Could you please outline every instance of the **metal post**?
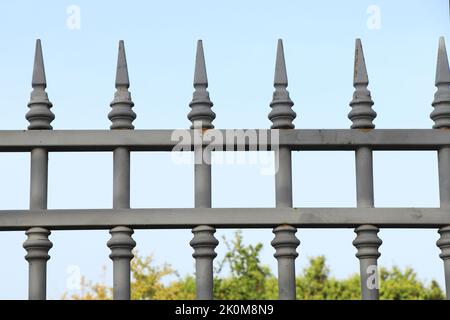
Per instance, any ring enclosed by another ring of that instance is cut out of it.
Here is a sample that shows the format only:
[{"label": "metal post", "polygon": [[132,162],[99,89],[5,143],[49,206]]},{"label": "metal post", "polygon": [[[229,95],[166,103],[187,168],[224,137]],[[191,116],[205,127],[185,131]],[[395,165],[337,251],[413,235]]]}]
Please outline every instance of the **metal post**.
[{"label": "metal post", "polygon": [[[123,226],[119,226],[110,230],[111,238],[107,244],[111,251],[110,257],[113,262],[113,298],[116,300],[129,300],[131,295],[130,290],[130,261],[134,256],[132,251],[136,244],[132,237],[133,229]],[[114,149],[113,176],[113,208],[117,209],[130,207],[130,153],[126,147]]]},{"label": "metal post", "polygon": [[297,229],[288,225],[282,225],[273,229],[273,233],[275,234],[275,237],[270,244],[276,249],[274,256],[277,260],[278,266],[278,277],[279,299],[282,300],[296,300],[296,288],[295,259],[298,255],[296,248],[299,246],[300,242],[295,235]]},{"label": "metal post", "polygon": [[355,152],[356,183],[357,205],[359,207],[374,207],[374,201],[373,178],[373,161],[372,150],[367,147],[359,147]]},{"label": "metal post", "polygon": [[[430,116],[434,123],[433,129],[443,129],[448,130],[450,126],[450,74],[449,65],[444,38],[442,36],[439,41],[435,84],[437,88],[432,105],[434,109]],[[438,149],[438,166],[439,176],[440,206],[443,209],[450,209],[450,146]],[[444,226],[438,230],[440,237],[436,244],[441,250],[440,258],[443,259],[444,267],[446,290],[446,298],[450,301],[450,226]]]},{"label": "metal post", "polygon": [[[200,300],[213,300],[213,261],[216,256],[215,249],[218,244],[217,240],[214,236],[215,228],[203,225],[197,227],[192,230],[194,236],[190,243],[194,250],[193,256],[195,260],[196,268],[196,297]],[[202,41],[198,40],[197,47],[194,77],[194,89],[193,98],[190,104],[191,110],[188,115],[188,118],[192,123],[191,129],[199,130],[201,131],[214,128],[212,122],[215,118],[215,114],[210,108],[214,105],[211,101],[207,90],[208,84]],[[195,208],[211,208],[211,166],[210,159],[211,155],[210,151],[206,151],[202,146],[196,146],[194,152],[195,162],[194,166],[195,200]]]},{"label": "metal post", "polygon": [[[297,229],[288,225],[282,225],[273,229],[275,237],[271,244],[276,250],[274,256],[277,260],[278,266],[278,277],[279,299],[286,300],[296,300],[295,259],[298,255],[296,249],[300,243],[295,234]],[[294,128],[293,121],[297,115],[292,109],[293,103],[290,98],[287,89],[288,83],[282,39],[278,40],[274,84],[275,90],[273,94],[273,99],[270,105],[272,110],[269,114],[269,118],[272,122],[272,129],[290,129]],[[276,208],[292,207],[292,177],[291,150],[284,146],[275,151],[275,182],[276,204]]]},{"label": "metal post", "polygon": [[[443,209],[450,209],[450,147],[444,147],[446,148],[441,148],[438,152],[439,187],[440,191],[440,207]],[[450,300],[450,226],[446,226],[438,230],[440,237],[436,243],[441,250],[440,258],[442,259],[444,264],[444,268],[446,292],[446,296],[447,300]]]},{"label": "metal post", "polygon": [[[132,237],[133,231],[131,228],[124,226],[119,226],[110,230],[111,238],[106,245],[111,249],[110,257],[113,262],[113,298],[116,300],[129,300],[131,295],[130,290],[130,284],[131,280],[130,271],[130,262],[134,256],[132,251],[136,244]],[[132,123],[136,116],[132,108],[134,104],[131,99],[129,89],[129,80],[124,45],[123,41],[119,41],[119,48],[116,79],[116,91],[114,99],[111,103],[112,109],[108,116],[112,123],[111,129],[116,130],[130,130],[134,129]],[[113,155],[113,209],[119,209],[130,208],[130,152],[128,148],[124,147],[119,147],[114,150]]]},{"label": "metal post", "polygon": [[214,236],[215,228],[203,225],[197,227],[192,230],[194,236],[190,243],[194,250],[193,256],[195,260],[196,272],[196,298],[199,300],[213,300],[213,260],[217,255],[215,252],[215,248],[218,244],[218,240]]},{"label": "metal post", "polygon": [[[356,237],[352,244],[357,248],[356,256],[360,262],[360,272],[361,294],[363,300],[377,300],[379,297],[379,290],[377,260],[380,255],[378,248],[382,243],[381,239],[377,236],[379,230],[376,226],[370,225],[363,225],[355,228]],[[352,110],[349,114],[349,119],[352,120],[352,129],[373,129],[375,126],[372,122],[376,116],[376,112],[372,108],[373,103],[370,92],[367,88],[369,82],[361,43],[360,39],[357,39],[355,46],[354,84],[355,90],[352,101],[350,103]],[[372,150],[367,147],[359,147],[355,152],[356,181],[357,207],[363,207],[370,208],[374,206],[373,176],[373,163]]]},{"label": "metal post", "polygon": [[109,256],[113,262],[113,300],[130,300],[130,260],[134,257],[132,250],[136,244],[132,238],[133,230],[127,227],[119,226],[110,230],[111,238],[106,245],[111,249],[111,253]]},{"label": "metal post", "polygon": [[[50,231],[44,228],[36,227],[26,231],[27,238],[23,245],[28,254],[25,257],[29,264],[29,293],[28,295],[30,300],[46,300],[46,276],[47,262],[50,258],[48,253],[53,244],[49,239]],[[55,117],[50,109],[52,106],[45,91],[46,85],[46,80],[41,43],[38,38],[36,45],[32,82],[33,91],[31,92],[30,101],[28,105],[29,110],[25,117],[30,123],[28,130],[51,130],[52,126],[50,124]],[[48,162],[48,152],[42,148],[36,148],[31,151],[30,188],[30,209],[47,209]]]},{"label": "metal post", "polygon": [[[196,270],[196,295],[199,300],[213,300],[213,260],[217,255],[214,248],[218,245],[218,241],[214,236],[215,228],[203,225],[197,227],[192,230],[194,236],[190,243],[194,250],[193,257],[195,258]],[[210,157],[210,152],[205,152],[204,148],[199,147],[195,152],[195,204],[195,208],[211,208],[211,166],[209,161]],[[205,158],[202,155],[206,153]]]},{"label": "metal post", "polygon": [[[378,277],[377,260],[380,256],[378,249],[382,242],[377,235],[379,230],[376,226],[370,225],[363,225],[355,229],[357,236],[353,242],[353,244],[358,250],[356,255],[360,262],[361,292],[363,300],[377,300],[379,297],[379,288]],[[372,151],[366,147],[360,147],[355,151],[357,198],[357,207],[374,207],[373,184],[373,168]]]},{"label": "metal post", "polygon": [[[46,280],[47,262],[50,258],[48,253],[52,246],[51,242],[48,238],[50,234],[49,230],[43,228],[35,227],[26,231],[27,239],[22,246],[28,251],[25,258],[29,263],[29,300],[46,300]],[[48,154],[46,150],[41,148],[36,148],[31,151],[31,168],[30,191],[30,209],[47,209],[47,182]]]},{"label": "metal post", "polygon": [[210,162],[208,162],[211,156],[211,152],[199,146],[194,152],[194,162],[195,160],[194,169],[195,198],[195,208],[211,208],[211,197],[212,199],[211,190],[211,166]]},{"label": "metal post", "polygon": [[284,147],[279,147],[279,150],[275,150],[274,154],[275,156],[275,166],[276,170],[275,177],[276,207],[292,207],[292,168],[291,151],[288,147],[282,146]]}]

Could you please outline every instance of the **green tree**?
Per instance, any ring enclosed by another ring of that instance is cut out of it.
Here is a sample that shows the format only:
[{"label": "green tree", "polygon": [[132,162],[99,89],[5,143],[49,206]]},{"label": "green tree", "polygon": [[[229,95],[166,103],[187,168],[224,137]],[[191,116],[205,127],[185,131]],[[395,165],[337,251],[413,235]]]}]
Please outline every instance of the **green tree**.
[{"label": "green tree", "polygon": [[[262,265],[260,258],[260,254],[263,247],[261,243],[254,245],[244,245],[241,232],[236,232],[234,240],[230,243],[224,238],[228,251],[225,255],[224,259],[219,263],[219,267],[216,271],[217,274],[214,283],[214,295],[215,299],[244,299],[248,300],[263,299],[276,299],[277,293],[277,284],[276,279],[270,270],[268,266]],[[230,268],[230,276],[220,277],[225,266]]]},{"label": "green tree", "polygon": [[309,258],[309,264],[305,267],[301,273],[296,279],[297,299],[314,300],[325,300],[360,299],[360,284],[358,275],[354,275],[342,280],[330,277],[330,271],[326,264],[326,260],[324,256],[317,256],[319,257]]},{"label": "green tree", "polygon": [[438,300],[445,299],[444,294],[436,281],[432,280],[430,284],[425,284],[417,278],[417,274],[410,268],[406,268],[403,272],[398,267],[394,266],[389,270],[385,268],[380,268],[380,278],[381,282],[380,291],[380,295],[382,299],[400,300],[411,299]]},{"label": "green tree", "polygon": [[[215,270],[214,299],[243,299],[247,300],[260,299],[276,299],[278,292],[277,280],[268,266],[261,264],[260,255],[263,247],[261,243],[254,245],[244,245],[241,232],[237,232],[234,239],[230,242],[224,239],[228,251]],[[132,280],[131,287],[131,299],[195,299],[195,277],[191,275],[181,277],[169,264],[155,265],[152,257],[142,257],[135,251],[135,257],[131,263]],[[309,258],[309,263],[296,278],[297,298],[322,300],[327,299],[337,300],[344,299],[360,299],[360,285],[359,276],[355,274],[343,279],[337,279],[331,276],[324,256]],[[418,279],[417,275],[411,268],[407,268],[403,271],[395,266],[390,269],[380,267],[380,299],[444,299],[444,294],[435,280],[428,284]],[[62,298],[79,299],[112,299],[112,289],[104,284],[88,282],[83,277],[81,293],[72,295],[65,294]],[[172,282],[166,281],[167,277],[176,277]]]}]

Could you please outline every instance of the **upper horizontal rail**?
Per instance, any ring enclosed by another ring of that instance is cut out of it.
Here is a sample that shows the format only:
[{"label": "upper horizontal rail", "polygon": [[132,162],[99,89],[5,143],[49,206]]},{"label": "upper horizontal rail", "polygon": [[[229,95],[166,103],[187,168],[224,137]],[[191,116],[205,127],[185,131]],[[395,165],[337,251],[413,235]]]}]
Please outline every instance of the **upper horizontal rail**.
[{"label": "upper horizontal rail", "polygon": [[70,230],[109,229],[116,226],[126,226],[136,229],[189,229],[198,225],[207,225],[219,228],[272,228],[279,225],[286,224],[300,228],[353,228],[357,226],[368,224],[384,228],[435,228],[450,225],[450,216],[448,210],[437,208],[178,208],[174,209],[154,208],[150,209],[62,209],[40,210],[0,210],[0,231],[13,231],[24,230],[34,227],[43,227],[53,230]]},{"label": "upper horizontal rail", "polygon": [[[354,150],[360,146],[368,146],[374,150],[436,150],[441,147],[450,145],[450,130],[442,129],[304,129],[267,130],[263,129],[239,129],[219,130],[213,129],[205,131],[187,130],[178,130],[36,130],[0,130],[0,152],[27,152],[37,147],[41,147],[51,151],[111,151],[120,146],[125,146],[132,151],[172,151],[176,145],[186,150],[193,150],[196,135],[205,137],[216,135],[224,137],[222,141],[212,139],[211,143],[205,138],[203,144],[207,144],[225,151],[240,150],[273,150],[279,146],[288,146],[293,150]],[[190,137],[187,141],[180,141],[178,136],[180,132]],[[255,139],[248,139],[250,130],[254,133]],[[225,134],[234,135],[234,139],[227,139]]]}]

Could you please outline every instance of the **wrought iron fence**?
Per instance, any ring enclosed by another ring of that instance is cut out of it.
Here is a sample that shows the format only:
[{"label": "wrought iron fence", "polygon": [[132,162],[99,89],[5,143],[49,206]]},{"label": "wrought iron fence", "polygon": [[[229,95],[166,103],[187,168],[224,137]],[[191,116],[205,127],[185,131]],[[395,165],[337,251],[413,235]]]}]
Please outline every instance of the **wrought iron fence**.
[{"label": "wrought iron fence", "polygon": [[[436,228],[441,236],[437,242],[444,264],[447,299],[450,299],[450,130],[450,73],[444,39],[440,38],[435,83],[437,88],[432,105],[434,109],[430,116],[434,121],[433,129],[375,129],[373,122],[375,117],[361,41],[356,39],[353,84],[355,88],[348,117],[352,121],[351,129],[315,130],[294,129],[295,112],[287,89],[288,83],[282,41],[278,41],[274,83],[275,89],[269,115],[272,125],[268,130],[254,130],[253,136],[244,130],[216,130],[212,123],[215,117],[207,89],[208,84],[202,42],[198,40],[195,69],[193,97],[188,117],[192,124],[189,130],[176,134],[174,130],[134,130],[133,121],[136,117],[129,89],[129,80],[123,40],[119,42],[115,95],[108,116],[112,123],[109,130],[52,130],[51,122],[55,118],[46,91],[46,80],[40,39],[36,43],[31,96],[26,117],[29,122],[28,130],[0,130],[0,152],[31,152],[30,193],[30,210],[0,210],[0,231],[26,230],[27,238],[23,245],[27,253],[25,257],[29,264],[29,299],[46,299],[46,267],[52,243],[49,238],[51,230],[65,230],[110,229],[111,238],[107,244],[113,264],[113,299],[130,299],[130,261],[133,257],[132,250],[136,244],[132,237],[133,229],[192,229],[193,237],[191,244],[196,265],[196,293],[198,299],[213,299],[213,261],[218,240],[213,236],[217,228],[272,228],[275,236],[272,242],[278,264],[279,299],[296,299],[295,260],[298,255],[296,250],[300,243],[295,234],[298,228],[355,228],[356,237],[353,242],[360,265],[362,299],[378,299],[377,262],[382,241],[377,235],[380,228]],[[440,208],[374,208],[372,155],[374,150],[437,150],[439,172]],[[48,152],[91,151],[113,152],[113,209],[47,209]],[[195,208],[169,209],[130,209],[130,151],[171,151],[176,150],[194,151],[195,165]],[[275,178],[276,208],[211,208],[211,152],[218,150],[270,150],[274,152],[276,168]],[[292,196],[291,152],[304,150],[347,150],[355,152],[357,208],[293,208]]]}]

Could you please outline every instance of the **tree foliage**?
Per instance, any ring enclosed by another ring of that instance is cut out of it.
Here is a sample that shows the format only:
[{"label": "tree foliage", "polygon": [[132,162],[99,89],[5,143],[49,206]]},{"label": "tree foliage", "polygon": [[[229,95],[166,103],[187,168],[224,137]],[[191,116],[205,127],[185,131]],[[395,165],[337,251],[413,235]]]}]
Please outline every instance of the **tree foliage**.
[{"label": "tree foliage", "polygon": [[[230,242],[224,239],[228,251],[215,270],[214,289],[214,298],[226,300],[241,299],[249,300],[262,299],[277,299],[278,289],[277,279],[268,266],[262,264],[260,260],[261,251],[263,247],[261,243],[254,245],[244,245],[241,232],[237,232],[234,239]],[[181,277],[169,264],[156,265],[152,257],[142,257],[136,252],[131,264],[132,281],[131,286],[131,299],[169,300],[176,299],[195,299],[195,278],[192,274]],[[344,299],[360,299],[360,284],[359,276],[355,274],[343,279],[337,279],[331,276],[324,256],[309,258],[309,263],[296,278],[297,298],[322,300],[327,299],[339,300]],[[437,282],[433,280],[428,284],[419,279],[413,269],[409,268],[402,270],[395,266],[389,269],[381,267],[379,271],[380,277],[380,299],[444,299],[444,295]],[[79,299],[111,299],[113,289],[101,283],[92,283],[82,278],[82,288],[79,294],[66,295],[62,298]],[[176,279],[168,282],[168,276]]]}]

